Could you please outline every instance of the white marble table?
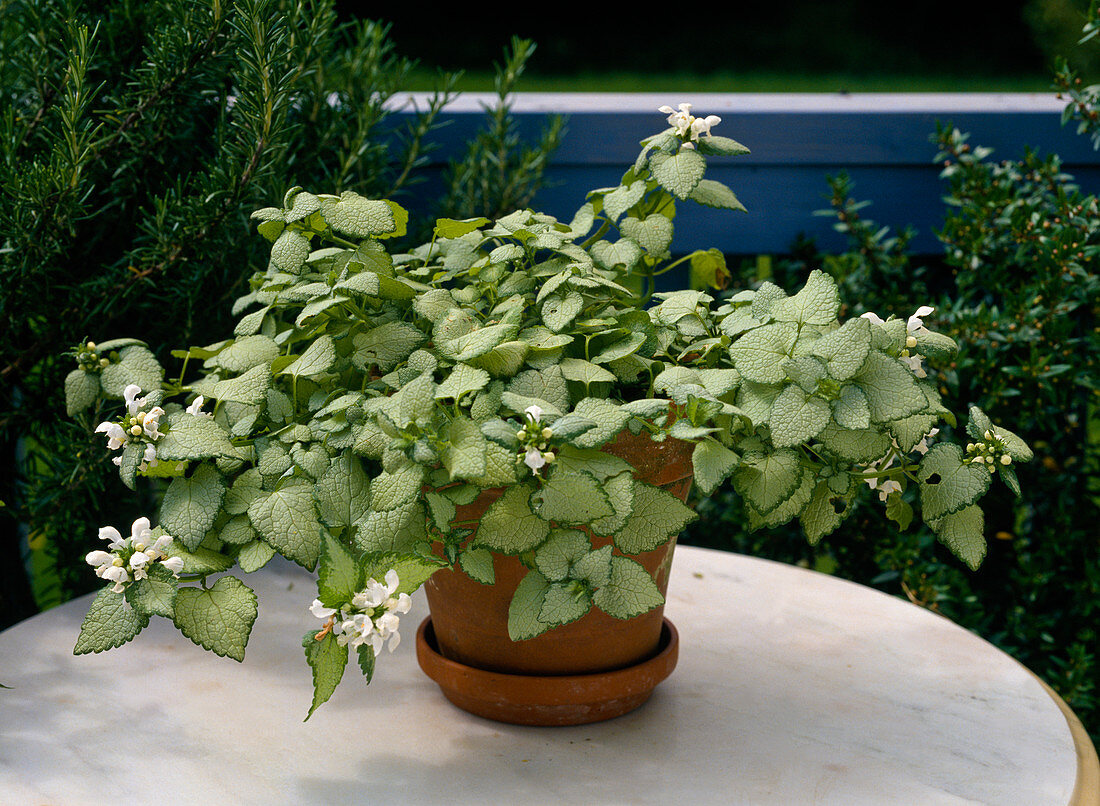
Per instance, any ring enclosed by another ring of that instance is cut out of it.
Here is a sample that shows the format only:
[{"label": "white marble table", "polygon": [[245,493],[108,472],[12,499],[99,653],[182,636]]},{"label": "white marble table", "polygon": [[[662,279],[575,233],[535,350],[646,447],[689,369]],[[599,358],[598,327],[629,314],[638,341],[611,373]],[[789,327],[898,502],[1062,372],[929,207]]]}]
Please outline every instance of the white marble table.
[{"label": "white marble table", "polygon": [[484,803],[701,804],[861,804],[1055,806],[1098,802],[1094,751],[1045,688],[1029,671],[982,640],[934,614],[875,591],[813,572],[732,554],[682,547],[677,550],[666,613],[682,636],[679,666],[642,709],[614,721],[574,728],[531,728],[492,723],[453,708],[416,666],[413,637],[427,606],[419,595],[412,613],[402,619],[404,644],[381,660],[369,689],[352,667],[334,697],[303,724],[313,689],[299,640],[316,622],[307,609],[316,591],[305,572],[283,564],[248,577],[260,596],[260,612],[244,664],[217,658],[196,647],[159,619],[132,644],[100,655],[75,657],[70,653],[90,596],[39,615],[0,634],[0,681],[14,689],[0,692],[0,803],[18,806],[85,804],[427,804]]}]

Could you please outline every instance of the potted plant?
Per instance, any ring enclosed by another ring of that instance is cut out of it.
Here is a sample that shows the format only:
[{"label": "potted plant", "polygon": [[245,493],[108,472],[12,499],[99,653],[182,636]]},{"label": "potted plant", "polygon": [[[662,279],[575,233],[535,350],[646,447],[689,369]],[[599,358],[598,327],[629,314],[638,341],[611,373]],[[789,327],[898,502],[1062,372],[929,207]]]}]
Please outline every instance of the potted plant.
[{"label": "potted plant", "polygon": [[[271,259],[233,308],[241,317],[231,338],[172,354],[182,365],[169,379],[147,346],[134,340],[82,344],[65,386],[70,414],[121,399],[120,416],[99,424],[128,487],[142,474],[166,480],[156,527],[142,518],[125,538],[111,526],[100,531],[108,546],[87,556],[107,585],[93,601],[74,651],[99,652],[132,640],[154,615],[170,618],[186,637],[217,654],[241,660],[257,610],[255,593],[230,569],[255,572],[277,553],[317,573],[316,628],[302,641],[316,689],[309,715],[332,694],[352,653],[369,681],[380,650],[395,647],[410,594],[426,583],[433,615],[417,637],[421,664],[463,708],[512,721],[571,723],[603,719],[638,705],[675,664],[675,631],[661,616],[673,543],[694,514],[684,502],[692,482],[706,496],[727,480],[746,501],[752,527],[772,527],[798,517],[811,542],[835,530],[867,488],[903,528],[914,514],[905,492],[916,487],[922,518],[971,567],[985,555],[979,500],[997,474],[1019,494],[1012,464],[1032,456],[1022,440],[972,408],[966,448],[937,438],[939,424],[956,425],[921,363],[951,357],[956,344],[926,327],[927,306],[905,318],[865,316],[840,323],[838,287],[818,270],[793,296],[772,284],[720,295],[729,273],[715,249],[670,259],[676,207],[688,201],[733,211],[744,209],[729,188],[705,177],[707,159],[748,153],[739,143],[710,132],[718,117],[696,118],[685,103],[668,114],[668,128],[647,139],[618,186],[592,191],[569,223],[526,209],[500,219],[438,220],[430,242],[394,255],[386,242],[405,234],[408,214],[392,201],[288,191],[281,206],[256,211],[259,234],[272,242]],[[655,276],[682,262],[711,289],[656,293]],[[580,706],[530,692],[529,684],[550,688],[587,690]],[[452,690],[456,680],[474,680],[473,693]],[[468,698],[509,702],[498,711]]]}]

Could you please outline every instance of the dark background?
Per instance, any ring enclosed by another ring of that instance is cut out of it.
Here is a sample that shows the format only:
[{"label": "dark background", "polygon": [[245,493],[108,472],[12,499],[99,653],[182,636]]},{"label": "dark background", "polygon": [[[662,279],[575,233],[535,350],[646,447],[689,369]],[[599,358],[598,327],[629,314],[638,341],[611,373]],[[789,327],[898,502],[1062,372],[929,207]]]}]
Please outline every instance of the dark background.
[{"label": "dark background", "polygon": [[[938,73],[1021,74],[1045,71],[1048,60],[1034,38],[1034,10],[1046,0],[973,1],[954,4],[892,4],[862,0],[831,2],[792,0],[776,3],[726,4],[721,11],[703,4],[659,3],[642,12],[638,4],[622,10],[603,4],[596,10],[543,6],[544,12],[508,14],[505,6],[487,7],[484,13],[442,14],[429,12],[420,4],[389,5],[380,17],[392,23],[392,38],[402,54],[419,60],[424,66],[471,70],[489,69],[513,34],[533,40],[539,48],[528,72],[565,75],[596,71],[714,72],[723,70],[896,72],[915,71]],[[371,14],[364,4],[344,1],[339,7],[346,18]]]}]

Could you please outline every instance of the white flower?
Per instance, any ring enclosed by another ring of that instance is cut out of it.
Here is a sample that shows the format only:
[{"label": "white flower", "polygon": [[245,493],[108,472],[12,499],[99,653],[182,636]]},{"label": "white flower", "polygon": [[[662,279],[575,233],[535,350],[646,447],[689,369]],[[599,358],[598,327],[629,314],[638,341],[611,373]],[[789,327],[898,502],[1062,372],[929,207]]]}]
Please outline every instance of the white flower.
[{"label": "white flower", "polygon": [[[138,398],[141,388],[132,383],[123,391],[128,413],[120,422],[102,422],[96,429],[97,433],[105,433],[108,438],[108,450],[117,450],[133,441],[146,442],[138,470],[143,471],[157,464],[155,447],[151,444],[164,435],[159,429],[160,419],[166,412],[157,405],[145,412],[143,408],[148,402],[148,398]],[[121,466],[121,455],[111,459],[116,466]]]},{"label": "white flower", "polygon": [[407,593],[396,594],[400,582],[396,569],[389,569],[382,583],[373,578],[367,580],[364,589],[356,593],[349,604],[350,609],[347,613],[343,609],[326,607],[316,599],[310,609],[319,619],[332,619],[332,632],[337,638],[338,643],[355,649],[369,643],[376,657],[385,646],[392,652],[400,643],[399,626],[399,614],[408,613],[411,607],[411,599]]},{"label": "white flower", "polygon": [[97,571],[98,575],[114,583],[111,589],[113,593],[120,593],[124,592],[126,585],[132,581],[128,572],[123,566],[111,564],[103,567],[102,572]]},{"label": "white flower", "polygon": [[129,582],[147,578],[150,566],[159,561],[177,577],[182,570],[184,561],[177,557],[167,557],[167,551],[174,541],[170,535],[162,534],[154,539],[148,518],[142,517],[133,522],[130,536],[124,538],[113,526],[100,527],[99,538],[108,541],[109,551],[94,551],[86,555],[86,562],[94,567],[97,576],[114,582],[113,592],[122,592]]},{"label": "white flower", "polygon": [[674,127],[682,138],[689,132],[692,122],[694,119],[690,112],[693,104],[687,103],[682,103],[678,105],[678,111],[673,109],[667,105],[659,107],[658,111],[669,115],[667,121],[669,125]]},{"label": "white flower", "polygon": [[390,592],[385,585],[372,578],[366,582],[366,588],[353,598],[353,605],[363,609],[371,609],[380,606],[389,596]]},{"label": "white flower", "polygon": [[918,378],[926,378],[927,374],[922,365],[922,359],[919,355],[915,356],[910,355],[909,350],[917,346],[917,336],[928,332],[924,326],[922,317],[932,314],[935,308],[928,306],[920,306],[915,313],[908,318],[906,328],[907,328],[906,347],[902,354],[901,359]]},{"label": "white flower", "polygon": [[388,648],[391,653],[400,644],[400,634],[398,633],[399,617],[392,612],[386,612],[376,620],[378,641],[374,645],[376,657],[380,651],[380,644],[388,640]]},{"label": "white flower", "polygon": [[721,118],[715,115],[711,115],[704,118],[695,118],[691,124],[691,140],[696,141],[701,133],[710,136],[710,131],[711,127],[721,122]]},{"label": "white flower", "polygon": [[370,640],[374,630],[373,622],[366,614],[360,613],[342,621],[333,624],[333,632],[337,637],[337,642],[341,645],[349,645],[352,649],[356,649],[364,643]]},{"label": "white flower", "polygon": [[161,437],[162,433],[159,430],[159,420],[166,412],[158,406],[152,409],[143,416],[139,414],[140,422],[146,436],[151,440],[155,440]]},{"label": "white flower", "polygon": [[114,558],[114,554],[100,550],[90,552],[86,556],[86,562],[95,568],[97,576],[103,577],[103,573],[106,566],[113,564]]},{"label": "white flower", "polygon": [[[166,550],[171,544],[173,539],[167,535],[161,535],[153,541],[148,519],[143,518],[135,522],[132,535],[129,540],[130,546],[135,550],[129,560],[129,565],[133,572],[134,580],[147,577],[147,569],[150,564],[167,559]],[[178,563],[182,569],[182,559],[174,558]],[[171,563],[174,568],[177,563]],[[173,571],[177,576],[179,571]]]},{"label": "white flower", "polygon": [[923,455],[927,453],[929,449],[928,441],[939,433],[939,428],[932,428],[920,441],[917,445],[914,446],[914,450]]},{"label": "white flower", "polygon": [[176,556],[170,556],[162,560],[161,564],[165,567],[177,577],[179,576],[183,569],[183,558]]},{"label": "white flower", "polygon": [[525,453],[524,463],[534,471],[536,472],[544,466],[546,462],[543,452],[536,447],[529,447]]},{"label": "white flower", "polygon": [[97,426],[94,433],[106,433],[108,440],[108,450],[115,450],[126,444],[129,438],[119,423],[103,422]]},{"label": "white flower", "polygon": [[396,590],[399,585],[399,577],[395,569],[390,569],[386,574],[384,578],[386,586],[387,593],[391,594]]},{"label": "white flower", "polygon": [[893,492],[901,492],[902,489],[900,483],[892,479],[883,481],[879,487],[879,499],[884,502],[887,501],[889,494]]},{"label": "white flower", "polygon": [[538,405],[533,405],[525,409],[525,414],[531,417],[533,421],[537,423],[541,421],[542,416],[544,412]]},{"label": "white flower", "polygon": [[115,527],[111,526],[100,527],[98,538],[109,541],[108,547],[112,552],[129,546],[129,538],[124,539]]},{"label": "white flower", "polygon": [[[868,471],[879,472],[884,470],[892,466],[896,457],[891,454],[888,462],[885,457],[869,464],[865,466]],[[878,478],[871,477],[864,480],[872,490],[878,489],[883,482]]]},{"label": "white flower", "polygon": [[[392,608],[392,612],[406,614],[410,611],[412,602],[411,597],[406,593],[400,593],[395,601]],[[387,602],[387,607],[389,607],[389,602]]]},{"label": "white flower", "polygon": [[141,388],[135,384],[130,384],[124,390],[124,398],[129,414],[133,416],[145,406],[146,398],[137,398],[137,395],[141,393]]},{"label": "white flower", "polygon": [[333,616],[337,613],[337,609],[324,606],[322,602],[318,599],[315,599],[309,608],[311,613],[319,619],[325,620]]},{"label": "white flower", "polygon": [[385,612],[375,619],[376,631],[372,636],[372,643],[376,657],[380,652],[382,643],[388,641],[387,647],[390,652],[394,651],[400,642],[400,636],[398,632],[399,621],[398,614],[408,613],[411,607],[411,599],[408,594],[402,593],[397,598],[391,597],[385,603]]},{"label": "white flower", "polygon": [[934,308],[929,306],[920,306],[914,314],[909,317],[907,321],[907,333],[913,335],[927,331],[924,327],[922,317],[928,316],[934,312]]},{"label": "white flower", "polygon": [[[922,365],[922,357],[918,355],[911,355],[909,350],[916,347],[918,342],[917,337],[922,334],[928,332],[923,323],[923,317],[930,315],[935,309],[930,306],[920,306],[915,313],[908,318],[906,325],[906,336],[905,345],[899,357],[918,378],[926,378],[927,374]],[[860,316],[877,325],[885,324],[884,320],[873,312],[866,312]]]},{"label": "white flower", "polygon": [[378,607],[384,603],[396,590],[399,584],[399,578],[396,570],[390,569],[385,576],[385,584],[379,582],[373,578],[369,579],[364,590],[356,594],[352,600],[353,606],[364,610]]},{"label": "white flower", "polygon": [[922,360],[920,356],[901,356],[899,360],[900,360],[907,365],[917,378],[926,378],[927,374],[922,365]]},{"label": "white flower", "polygon": [[112,591],[116,593],[122,593],[126,583],[131,581],[129,573],[124,562],[117,554],[101,551],[92,551],[86,557],[86,562],[94,567],[96,575],[101,578],[113,582]]},{"label": "white flower", "polygon": [[186,408],[186,412],[195,416],[200,416],[211,417],[212,415],[206,412],[201,411],[201,409],[204,404],[205,400],[204,396],[198,395],[191,405]]},{"label": "white flower", "polygon": [[693,141],[698,140],[700,134],[710,135],[710,128],[722,121],[720,117],[713,115],[702,118],[697,118],[691,114],[692,104],[688,103],[680,103],[676,111],[666,105],[658,108],[659,111],[668,115],[667,123],[674,128],[679,136],[689,141],[686,146],[691,147]]},{"label": "white flower", "polygon": [[148,518],[143,517],[134,521],[131,528],[131,541],[135,544],[145,544],[151,536],[151,525]]}]

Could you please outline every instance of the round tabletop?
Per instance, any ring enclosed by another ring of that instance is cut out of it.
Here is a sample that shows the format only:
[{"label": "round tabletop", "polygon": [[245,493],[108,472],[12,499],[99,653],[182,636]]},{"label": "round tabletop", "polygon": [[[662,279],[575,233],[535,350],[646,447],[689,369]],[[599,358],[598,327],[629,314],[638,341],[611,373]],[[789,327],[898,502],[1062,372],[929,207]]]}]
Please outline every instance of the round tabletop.
[{"label": "round tabletop", "polygon": [[351,663],[335,695],[304,723],[313,690],[300,639],[318,623],[307,608],[317,593],[311,574],[283,562],[244,578],[259,593],[260,609],[243,665],[206,653],[158,618],[132,644],[98,655],[73,657],[72,649],[91,596],[42,613],[0,634],[0,713],[0,803],[11,804],[423,804],[478,802],[641,804],[676,801],[695,804],[996,804],[1037,806],[1100,803],[1096,753],[1073,714],[1027,669],[980,638],[937,615],[877,591],[801,568],[706,549],[678,547],[665,612],[680,632],[680,665],[640,710],[607,722],[571,728],[535,728],[494,723],[457,710],[417,667],[413,637],[428,608],[420,593],[401,623],[402,646],[380,657],[369,688]]}]

